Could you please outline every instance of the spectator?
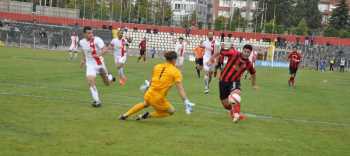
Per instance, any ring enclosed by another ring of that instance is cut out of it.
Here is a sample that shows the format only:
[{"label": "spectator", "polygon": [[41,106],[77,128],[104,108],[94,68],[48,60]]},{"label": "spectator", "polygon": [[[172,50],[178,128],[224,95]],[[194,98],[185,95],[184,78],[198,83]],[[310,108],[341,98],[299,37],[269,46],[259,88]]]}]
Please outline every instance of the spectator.
[{"label": "spectator", "polygon": [[333,71],[334,71],[334,67],[335,61],[333,57],[332,60],[331,58],[329,64],[330,62],[330,69],[328,70]]},{"label": "spectator", "polygon": [[326,63],[325,59],[322,59],[320,62],[320,70],[321,72],[325,72],[326,68]]},{"label": "spectator", "polygon": [[340,72],[344,72],[345,70],[345,65],[346,61],[345,58],[341,58],[340,63]]},{"label": "spectator", "polygon": [[221,34],[221,39],[220,37],[221,42],[224,42],[225,34],[223,31]]},{"label": "spectator", "polygon": [[185,34],[186,38],[189,37],[190,33],[191,33],[191,29],[189,28],[187,28]]},{"label": "spectator", "polygon": [[156,53],[156,49],[153,47],[152,46],[151,52],[152,58],[154,58]]}]

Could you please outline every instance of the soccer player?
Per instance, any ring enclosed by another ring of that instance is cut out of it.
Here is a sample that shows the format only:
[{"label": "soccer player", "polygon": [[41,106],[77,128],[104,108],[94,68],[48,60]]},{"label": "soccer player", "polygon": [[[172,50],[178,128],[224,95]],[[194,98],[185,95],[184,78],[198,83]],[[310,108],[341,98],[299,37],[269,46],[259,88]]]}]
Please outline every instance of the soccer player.
[{"label": "soccer player", "polygon": [[230,111],[230,114],[234,122],[237,122],[245,117],[240,113],[240,107],[241,107],[240,103],[233,104],[233,105],[228,102],[228,96],[233,92],[240,94],[240,89],[241,91],[240,84],[241,86],[240,79],[246,69],[250,72],[252,78],[251,80],[253,88],[257,89],[256,82],[256,77],[255,73],[256,73],[255,69],[252,64],[248,59],[252,51],[252,45],[244,45],[242,54],[233,48],[229,49],[222,49],[219,53],[215,53],[212,57],[210,61],[212,64],[220,55],[228,57],[228,61],[220,75],[220,80],[219,84],[220,92],[220,96],[221,102],[224,108]]},{"label": "soccer player", "polygon": [[98,74],[102,77],[103,81],[106,86],[110,85],[115,79],[110,73],[109,75],[102,56],[105,52],[107,49],[102,39],[94,35],[91,27],[84,27],[83,31],[84,33],[84,38],[79,42],[80,46],[81,47],[83,52],[82,55],[81,63],[81,67],[86,66],[86,76],[89,87],[93,100],[92,106],[95,107],[100,107],[101,105],[101,101],[99,97],[98,91],[96,87],[96,75]]},{"label": "soccer player", "polygon": [[127,53],[126,49],[129,43],[127,40],[123,38],[123,34],[121,30],[118,34],[118,38],[115,38],[111,41],[110,48],[113,49],[113,53],[116,67],[118,71],[119,79],[119,84],[121,85],[125,85],[127,78],[124,72],[124,68],[127,58]]},{"label": "soccer player", "polygon": [[171,87],[175,85],[181,97],[184,102],[186,114],[190,114],[192,111],[192,107],[195,105],[189,101],[186,95],[182,82],[182,75],[180,71],[176,66],[177,56],[177,52],[171,51],[164,54],[166,62],[157,65],[153,68],[151,82],[146,88],[148,88],[144,96],[144,102],[135,105],[125,113],[118,118],[121,120],[125,120],[132,115],[140,111],[149,106],[152,106],[155,111],[151,113],[147,112],[137,117],[137,120],[141,120],[149,118],[160,118],[169,116],[175,114],[175,109],[171,104],[166,98],[168,92]]},{"label": "soccer player", "polygon": [[202,70],[203,66],[203,62],[204,48],[202,47],[203,41],[194,49],[193,50],[193,51],[195,55],[195,60],[196,66],[195,68],[197,72],[198,78],[200,78],[200,71]]},{"label": "soccer player", "polygon": [[140,51],[140,55],[137,62],[139,62],[142,58],[145,63],[146,61],[146,37],[144,37],[139,44]]},{"label": "soccer player", "polygon": [[208,40],[204,41],[202,45],[203,46],[205,50],[203,58],[203,68],[205,73],[204,80],[205,85],[205,89],[204,93],[207,94],[209,93],[209,88],[212,77],[212,76],[215,66],[214,64],[209,62],[210,60],[210,59],[215,52],[216,48],[216,43],[213,37],[213,32],[209,32],[208,35]]},{"label": "soccer player", "polygon": [[180,70],[182,70],[184,62],[186,45],[187,45],[186,42],[185,42],[183,37],[179,37],[178,41],[175,45],[175,52],[176,52],[178,56],[177,60],[176,65]]},{"label": "soccer player", "polygon": [[296,47],[293,47],[292,51],[288,56],[288,60],[290,61],[289,66],[289,71],[290,77],[288,81],[288,85],[291,86],[295,87],[295,79],[299,64],[301,61],[302,57],[300,53],[298,53],[298,51]]},{"label": "soccer player", "polygon": [[78,46],[79,38],[76,32],[73,32],[71,38],[71,44],[69,49],[70,59],[71,60],[75,59],[73,60],[75,60],[78,54]]}]

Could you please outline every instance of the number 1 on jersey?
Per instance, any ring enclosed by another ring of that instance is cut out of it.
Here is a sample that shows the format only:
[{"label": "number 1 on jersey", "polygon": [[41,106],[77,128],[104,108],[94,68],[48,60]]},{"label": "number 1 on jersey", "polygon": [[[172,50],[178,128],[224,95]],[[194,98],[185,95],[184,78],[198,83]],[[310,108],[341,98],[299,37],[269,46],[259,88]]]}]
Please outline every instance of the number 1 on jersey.
[{"label": "number 1 on jersey", "polygon": [[160,80],[163,75],[165,71],[166,67],[163,67],[163,68],[160,74],[159,78]]}]

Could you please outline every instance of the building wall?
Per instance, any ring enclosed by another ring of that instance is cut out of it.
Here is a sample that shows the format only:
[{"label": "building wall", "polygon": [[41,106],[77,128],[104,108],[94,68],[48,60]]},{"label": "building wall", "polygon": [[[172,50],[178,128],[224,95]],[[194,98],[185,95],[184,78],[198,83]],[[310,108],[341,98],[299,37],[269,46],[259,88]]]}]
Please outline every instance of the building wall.
[{"label": "building wall", "polygon": [[190,18],[190,17],[195,10],[196,13],[198,22],[202,22],[202,23],[206,24],[208,20],[208,11],[208,1],[206,0],[172,0],[171,3],[172,8],[173,12],[173,23],[177,25],[180,25],[182,20],[185,18]]}]

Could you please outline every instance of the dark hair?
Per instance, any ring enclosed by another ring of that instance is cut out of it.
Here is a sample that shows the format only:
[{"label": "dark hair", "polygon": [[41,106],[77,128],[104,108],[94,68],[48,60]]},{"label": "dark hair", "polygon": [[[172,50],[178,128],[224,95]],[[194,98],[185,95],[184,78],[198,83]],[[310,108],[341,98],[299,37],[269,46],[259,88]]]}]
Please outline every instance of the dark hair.
[{"label": "dark hair", "polygon": [[167,61],[170,61],[178,59],[177,58],[177,53],[174,51],[167,51],[169,52],[165,52],[164,56]]},{"label": "dark hair", "polygon": [[85,26],[83,29],[84,34],[85,33],[90,30],[91,30],[93,29],[89,26]]},{"label": "dark hair", "polygon": [[252,45],[248,44],[247,44],[245,45],[244,45],[243,49],[249,49],[251,52],[253,49]]}]

